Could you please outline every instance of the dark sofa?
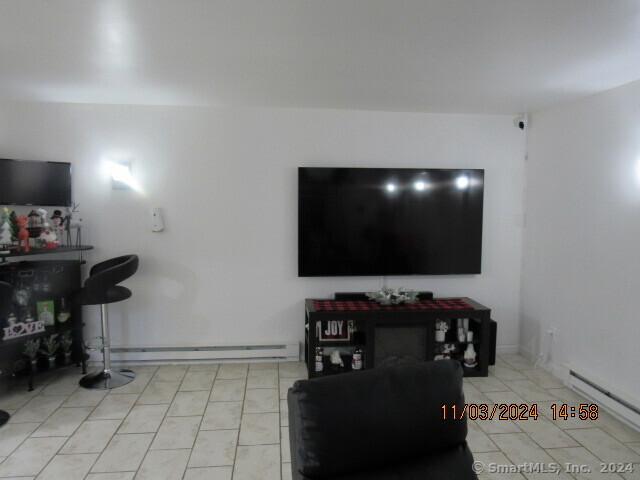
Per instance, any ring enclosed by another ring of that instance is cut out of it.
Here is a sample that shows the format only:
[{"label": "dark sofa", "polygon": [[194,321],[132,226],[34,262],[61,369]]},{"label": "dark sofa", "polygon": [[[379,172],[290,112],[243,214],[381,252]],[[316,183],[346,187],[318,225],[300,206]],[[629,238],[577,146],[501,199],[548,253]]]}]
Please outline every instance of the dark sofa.
[{"label": "dark sofa", "polygon": [[440,361],[392,366],[296,382],[288,392],[289,426],[293,480],[478,480],[472,469],[473,457],[466,443],[467,427],[466,420],[444,420],[442,406],[456,404],[460,411],[464,401],[462,386],[463,373],[459,363],[454,361]]}]

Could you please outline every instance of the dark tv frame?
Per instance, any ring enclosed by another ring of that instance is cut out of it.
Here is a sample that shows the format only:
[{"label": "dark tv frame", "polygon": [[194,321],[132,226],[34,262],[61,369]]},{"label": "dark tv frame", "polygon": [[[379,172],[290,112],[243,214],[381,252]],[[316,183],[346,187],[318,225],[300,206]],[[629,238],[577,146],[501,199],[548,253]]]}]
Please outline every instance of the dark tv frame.
[{"label": "dark tv frame", "polygon": [[297,274],[298,278],[327,278],[334,277],[338,278],[347,277],[385,277],[389,276],[408,277],[435,276],[435,277],[450,276],[461,276],[480,275],[482,272],[483,235],[480,236],[480,264],[477,272],[457,273],[375,273],[357,274],[347,273],[313,274],[305,273],[301,272],[302,256],[301,242],[302,234],[302,209],[300,193],[300,173],[302,169],[312,168],[323,169],[335,169],[339,168],[369,170],[437,170],[476,171],[481,172],[483,181],[482,210],[482,232],[484,232],[484,194],[485,172],[485,168],[447,168],[429,167],[424,169],[415,167],[325,167],[304,166],[297,168],[298,198],[298,226],[297,230],[298,234],[297,245],[298,251]]},{"label": "dark tv frame", "polygon": [[73,183],[73,168],[71,162],[49,161],[31,160],[27,160],[7,158],[0,158],[0,161],[26,162],[31,163],[43,163],[63,165],[68,165],[69,169],[70,193],[70,197],[68,203],[63,205],[45,204],[25,203],[27,204],[9,203],[0,203],[1,205],[14,206],[31,206],[54,207],[73,207],[73,191],[72,187]]}]

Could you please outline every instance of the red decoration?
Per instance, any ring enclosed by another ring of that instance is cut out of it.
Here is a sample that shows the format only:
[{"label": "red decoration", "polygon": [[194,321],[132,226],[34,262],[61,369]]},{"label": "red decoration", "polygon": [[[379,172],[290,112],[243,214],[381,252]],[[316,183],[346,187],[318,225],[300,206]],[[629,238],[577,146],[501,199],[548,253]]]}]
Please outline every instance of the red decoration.
[{"label": "red decoration", "polygon": [[29,220],[27,216],[23,215],[17,217],[17,221],[19,229],[18,236],[19,242],[19,246],[22,251],[26,253],[30,253],[29,237],[29,233],[27,229],[28,222]]}]

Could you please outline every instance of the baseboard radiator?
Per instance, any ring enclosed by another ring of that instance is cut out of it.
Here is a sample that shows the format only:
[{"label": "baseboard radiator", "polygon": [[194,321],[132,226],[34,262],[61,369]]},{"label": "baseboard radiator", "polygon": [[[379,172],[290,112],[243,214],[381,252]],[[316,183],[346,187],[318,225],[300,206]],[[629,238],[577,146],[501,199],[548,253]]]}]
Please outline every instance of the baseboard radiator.
[{"label": "baseboard radiator", "polygon": [[[300,357],[300,347],[298,343],[282,343],[278,344],[262,344],[184,347],[180,346],[137,347],[127,346],[111,346],[111,357],[113,362],[120,363],[126,362],[133,363],[163,363],[196,362],[253,361],[298,361]],[[91,361],[100,362],[102,355],[100,351],[92,352]]]},{"label": "baseboard radiator", "polygon": [[582,373],[575,370],[570,370],[568,380],[570,387],[592,400],[622,421],[634,428],[640,431],[640,402],[636,402],[621,395],[613,392]]}]

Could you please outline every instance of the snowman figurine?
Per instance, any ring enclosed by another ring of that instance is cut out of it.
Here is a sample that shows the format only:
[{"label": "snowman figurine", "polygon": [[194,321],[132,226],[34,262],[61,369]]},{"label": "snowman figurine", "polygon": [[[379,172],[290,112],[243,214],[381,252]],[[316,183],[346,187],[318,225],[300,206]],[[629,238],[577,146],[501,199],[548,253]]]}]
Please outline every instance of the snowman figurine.
[{"label": "snowman figurine", "polygon": [[64,236],[65,224],[65,219],[62,215],[61,210],[55,210],[51,218],[53,230],[56,233],[58,242],[60,245],[63,240]]},{"label": "snowman figurine", "polygon": [[55,230],[48,221],[47,216],[47,211],[43,209],[38,209],[38,213],[42,216],[42,229],[39,237],[40,242],[45,248],[50,249],[58,248],[59,244],[58,239]]}]

